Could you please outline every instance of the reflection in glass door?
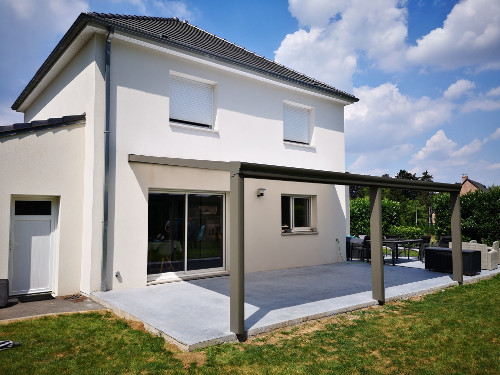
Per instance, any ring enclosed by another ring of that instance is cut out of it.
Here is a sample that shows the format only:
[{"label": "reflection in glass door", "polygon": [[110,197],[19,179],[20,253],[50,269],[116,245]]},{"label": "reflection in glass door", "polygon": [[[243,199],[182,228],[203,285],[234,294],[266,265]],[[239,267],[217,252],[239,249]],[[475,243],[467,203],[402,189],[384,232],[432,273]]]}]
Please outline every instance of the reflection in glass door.
[{"label": "reflection in glass door", "polygon": [[182,272],[223,267],[223,226],[224,196],[215,194],[191,194],[159,193],[153,192],[149,194],[148,215],[148,253],[147,274],[159,274],[169,272]]},{"label": "reflection in glass door", "polygon": [[222,215],[223,207],[223,195],[192,194],[188,196],[188,220],[187,243],[187,270],[195,270],[211,268],[223,267],[223,243],[222,239],[223,219]]},{"label": "reflection in glass door", "polygon": [[148,216],[148,257],[147,274],[158,274],[168,272],[184,271],[185,267],[185,254],[184,256],[185,242],[184,220],[185,214],[185,194],[178,194],[149,193]]}]

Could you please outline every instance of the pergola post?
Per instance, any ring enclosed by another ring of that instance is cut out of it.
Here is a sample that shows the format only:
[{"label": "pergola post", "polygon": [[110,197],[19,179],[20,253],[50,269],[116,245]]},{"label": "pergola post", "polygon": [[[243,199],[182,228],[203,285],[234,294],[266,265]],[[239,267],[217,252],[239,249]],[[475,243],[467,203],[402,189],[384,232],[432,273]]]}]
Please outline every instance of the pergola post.
[{"label": "pergola post", "polygon": [[239,340],[246,340],[246,335],[244,321],[244,180],[240,173],[240,163],[232,163],[230,182],[230,330],[237,335]]},{"label": "pergola post", "polygon": [[452,251],[453,275],[453,280],[461,284],[463,283],[463,270],[462,247],[461,229],[460,196],[460,192],[451,192],[450,195],[451,223]]},{"label": "pergola post", "polygon": [[381,304],[385,304],[384,272],[383,267],[382,236],[382,217],[381,194],[381,187],[370,187],[370,232],[371,254],[372,289],[372,298]]}]

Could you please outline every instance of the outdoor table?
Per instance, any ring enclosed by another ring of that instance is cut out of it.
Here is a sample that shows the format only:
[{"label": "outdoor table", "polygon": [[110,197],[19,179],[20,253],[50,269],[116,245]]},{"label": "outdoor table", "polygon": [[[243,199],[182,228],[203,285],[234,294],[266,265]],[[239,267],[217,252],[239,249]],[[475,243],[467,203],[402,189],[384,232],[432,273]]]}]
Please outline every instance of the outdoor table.
[{"label": "outdoor table", "polygon": [[[395,258],[399,258],[398,249],[399,245],[406,246],[408,246],[412,244],[419,244],[419,248],[421,249],[423,243],[423,239],[387,239],[382,241],[382,244],[390,248],[391,248],[392,264],[394,267],[395,265]],[[409,254],[408,257],[409,259]]]}]

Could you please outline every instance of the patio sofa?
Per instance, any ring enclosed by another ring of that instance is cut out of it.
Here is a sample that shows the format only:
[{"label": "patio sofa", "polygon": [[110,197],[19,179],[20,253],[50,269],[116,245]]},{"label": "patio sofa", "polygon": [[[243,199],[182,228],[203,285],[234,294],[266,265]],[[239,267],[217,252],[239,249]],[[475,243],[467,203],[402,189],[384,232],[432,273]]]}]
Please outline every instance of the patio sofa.
[{"label": "patio sofa", "polygon": [[[468,242],[462,242],[462,250],[473,250],[481,252],[481,269],[492,270],[497,268],[499,263],[499,254],[497,250],[490,248],[485,244],[480,244],[473,240],[474,241]],[[452,248],[452,242],[450,242],[448,247]]]}]

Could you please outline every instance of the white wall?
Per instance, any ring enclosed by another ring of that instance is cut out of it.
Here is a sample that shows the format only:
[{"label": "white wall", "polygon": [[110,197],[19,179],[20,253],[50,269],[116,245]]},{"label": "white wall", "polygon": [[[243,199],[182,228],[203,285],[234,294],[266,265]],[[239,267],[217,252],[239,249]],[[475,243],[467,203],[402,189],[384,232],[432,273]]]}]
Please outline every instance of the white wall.
[{"label": "white wall", "polygon": [[[30,121],[86,113],[86,125],[84,129],[85,148],[82,152],[85,156],[83,165],[80,172],[84,174],[83,185],[80,189],[82,196],[78,198],[83,201],[82,222],[82,243],[73,245],[83,249],[81,258],[81,285],[72,292],[80,290],[87,293],[99,289],[101,277],[103,200],[104,152],[105,93],[104,84],[104,61],[105,43],[104,36],[95,34],[82,48],[47,87],[30,105],[25,112],[25,122]],[[60,157],[67,157],[63,153]],[[74,271],[80,273],[80,269]]]},{"label": "white wall", "polygon": [[[131,163],[130,168],[132,173],[125,176],[120,181],[120,188],[116,190],[115,200],[124,204],[115,204],[115,211],[110,226],[114,227],[113,244],[110,248],[108,263],[108,287],[112,289],[120,289],[145,285],[147,281],[147,252],[148,230],[148,194],[151,189],[163,189],[173,191],[190,191],[223,193],[229,191],[229,172],[146,164],[138,163]],[[121,277],[120,281],[114,277],[116,271],[120,271]]]},{"label": "white wall", "polygon": [[83,125],[75,125],[30,134],[0,138],[0,278],[8,278],[11,199],[13,195],[42,196],[59,197],[59,237],[58,252],[56,256],[55,288],[54,292],[60,295],[72,294],[79,290],[82,231],[83,166],[84,162],[84,136],[85,130]]},{"label": "white wall", "polygon": [[[339,245],[336,240],[339,239],[342,255],[345,260],[345,237],[346,233],[344,212],[345,206],[345,201],[338,198],[344,196],[344,186],[265,180],[245,179],[245,212],[244,216],[245,240],[245,272],[252,272],[317,265],[338,262],[342,260],[339,250]],[[311,234],[281,234],[281,196],[288,194],[304,195],[313,197],[311,226],[317,228],[317,233]],[[260,186],[267,189],[263,197],[257,197],[257,190]]]},{"label": "white wall", "polygon": [[[341,104],[246,78],[225,71],[199,65],[192,62],[120,41],[115,39],[112,50],[112,80],[117,142],[117,157],[121,158],[121,153],[128,153],[196,159],[208,159],[225,161],[240,160],[251,162],[336,171],[344,171],[343,108]],[[216,82],[216,132],[207,132],[191,127],[181,128],[169,125],[169,70],[187,74]],[[283,100],[300,103],[314,108],[316,122],[313,137],[314,147],[289,146],[283,143]]]},{"label": "white wall", "polygon": [[[343,106],[333,101],[297,92],[293,90],[256,81],[222,70],[205,66],[115,39],[112,44],[111,119],[112,127],[110,217],[109,235],[111,251],[108,258],[108,286],[114,289],[141,286],[146,284],[147,240],[147,192],[150,188],[229,191],[229,177],[216,177],[213,171],[205,171],[207,178],[198,178],[201,170],[187,169],[181,174],[173,174],[167,167],[129,163],[128,154],[222,161],[242,161],[344,172]],[[340,241],[345,252],[345,191],[343,187],[265,181],[269,188],[264,199],[257,201],[253,192],[260,183],[249,180],[246,195],[246,272],[328,263],[340,261],[336,237]],[[169,124],[169,104],[168,91],[170,70],[216,82],[216,118],[215,131],[209,132],[188,127],[176,127]],[[317,195],[320,207],[317,211],[319,235],[281,236],[281,193]],[[311,147],[285,145],[283,141],[283,100],[299,103],[314,107],[315,127]],[[117,270],[122,276],[121,282],[112,276]],[[212,178],[214,186],[206,186]],[[265,205],[258,210],[254,204]]]},{"label": "white wall", "polygon": [[[333,100],[301,92],[292,88],[261,82],[218,67],[202,65],[183,58],[131,44],[115,38],[112,43],[111,63],[110,206],[108,269],[108,288],[123,288],[146,285],[147,229],[147,192],[149,188],[229,191],[228,172],[189,170],[173,172],[164,166],[142,166],[128,162],[128,154],[222,161],[241,161],[344,172],[343,105]],[[82,207],[79,212],[81,224],[79,248],[81,267],[80,291],[88,292],[99,289],[101,256],[104,118],[104,38],[95,35],[53,82],[28,108],[25,115],[26,121],[45,118],[87,113],[87,124],[83,130],[85,139],[78,169],[83,172],[77,200]],[[270,269],[338,261],[337,252],[330,250],[331,241],[337,236],[345,236],[345,224],[339,225],[345,209],[343,188],[294,185],[294,189],[318,196],[318,201],[335,211],[333,221],[322,208],[318,210],[318,225],[343,229],[321,229],[318,235],[281,237],[279,220],[275,223],[279,193],[285,185],[269,182],[270,190],[268,197],[276,196],[270,207],[266,207],[268,220],[266,236],[276,248],[266,264],[259,264],[265,255],[259,245],[249,240],[248,247],[247,270]],[[216,82],[215,103],[216,110],[215,130],[205,131],[194,128],[169,125],[169,74],[171,70]],[[283,101],[295,102],[314,108],[314,132],[310,147],[289,145],[283,142]],[[249,218],[248,231],[258,237],[263,233],[260,224]],[[302,246],[318,248],[315,260],[300,253]],[[278,263],[291,252],[294,258],[286,263]],[[115,271],[121,271],[121,283],[113,277]],[[74,275],[80,271],[75,262]],[[250,194],[244,199],[254,199]],[[61,203],[67,198],[61,195]]]}]

